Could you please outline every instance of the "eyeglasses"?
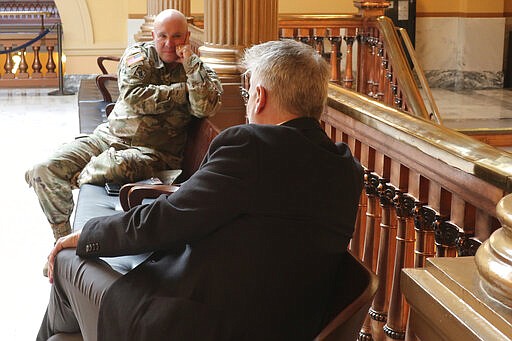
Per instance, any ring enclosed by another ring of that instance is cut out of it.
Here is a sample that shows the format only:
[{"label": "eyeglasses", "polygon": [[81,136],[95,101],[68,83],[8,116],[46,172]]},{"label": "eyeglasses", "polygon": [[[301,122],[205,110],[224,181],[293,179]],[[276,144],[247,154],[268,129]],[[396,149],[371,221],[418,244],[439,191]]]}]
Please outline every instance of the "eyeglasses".
[{"label": "eyeglasses", "polygon": [[249,99],[250,96],[248,90],[242,86],[239,87],[240,94],[243,100],[245,105],[247,106]]}]

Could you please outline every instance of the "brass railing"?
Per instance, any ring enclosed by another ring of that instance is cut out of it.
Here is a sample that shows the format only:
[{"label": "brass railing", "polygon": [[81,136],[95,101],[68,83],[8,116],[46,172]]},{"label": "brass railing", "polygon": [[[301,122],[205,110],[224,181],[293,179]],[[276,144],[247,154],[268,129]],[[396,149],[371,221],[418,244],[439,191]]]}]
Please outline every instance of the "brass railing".
[{"label": "brass railing", "polygon": [[[52,12],[46,11],[29,11],[4,11],[0,12],[0,17],[15,19],[24,18],[41,19],[41,25],[38,30],[30,29],[27,28],[27,32],[4,32],[0,33],[0,46],[3,50],[0,56],[0,87],[52,87],[59,84],[58,77],[59,70],[56,62],[58,42],[57,32],[49,32],[40,39],[36,39],[45,29],[44,18],[52,15]],[[31,41],[33,41],[30,46],[18,48]]]},{"label": "brass railing", "polygon": [[[409,309],[400,289],[400,275],[403,268],[424,267],[428,257],[462,257],[474,255],[479,249],[480,263],[485,264],[504,260],[488,255],[487,249],[503,251],[503,243],[489,237],[498,232],[501,240],[509,242],[510,236],[503,238],[504,233],[497,216],[512,216],[510,205],[496,208],[501,199],[512,192],[512,156],[442,125],[440,116],[413,52],[408,52],[422,87],[426,91],[427,103],[423,99],[396,30],[387,18],[363,19],[357,15],[338,15],[332,16],[299,15],[278,17],[282,38],[297,39],[315,47],[331,63],[332,79],[327,110],[322,117],[322,125],[332,141],[346,141],[365,168],[365,189],[361,198],[356,227],[350,247],[353,252],[376,272],[380,280],[380,286],[360,334],[360,340],[405,339]],[[501,288],[512,285],[506,274],[498,282],[491,270],[482,274],[487,291],[497,293],[498,298],[511,299],[510,294]],[[202,28],[197,28],[192,35],[196,47],[201,46],[204,38]],[[507,265],[512,270],[510,258]]]},{"label": "brass railing", "polygon": [[[429,113],[426,105],[407,59],[407,54],[417,63],[413,50],[406,52],[403,48],[395,27],[389,18],[385,17],[371,18],[366,18],[359,15],[288,15],[279,17],[280,37],[295,39],[313,46],[331,62],[331,81],[353,90],[408,113],[441,124],[441,118],[426,82],[422,84],[431,109]],[[420,66],[416,70],[420,81],[425,79]]]},{"label": "brass railing", "polygon": [[[380,286],[360,335],[363,340],[371,335],[375,341],[386,338],[404,339],[407,325],[408,308],[400,289],[400,275],[402,268],[423,267],[427,257],[454,257],[474,255],[481,242],[489,240],[490,235],[501,227],[497,217],[496,205],[506,195],[512,192],[512,156],[457,132],[383,105],[377,101],[337,85],[331,85],[328,110],[322,117],[322,123],[331,140],[347,142],[365,167],[365,190],[360,202],[360,214],[351,245],[351,250],[376,272],[380,279]],[[493,287],[492,274],[487,273],[487,286]],[[503,249],[503,244],[493,243],[493,249]],[[504,277],[499,286],[511,283]]]}]

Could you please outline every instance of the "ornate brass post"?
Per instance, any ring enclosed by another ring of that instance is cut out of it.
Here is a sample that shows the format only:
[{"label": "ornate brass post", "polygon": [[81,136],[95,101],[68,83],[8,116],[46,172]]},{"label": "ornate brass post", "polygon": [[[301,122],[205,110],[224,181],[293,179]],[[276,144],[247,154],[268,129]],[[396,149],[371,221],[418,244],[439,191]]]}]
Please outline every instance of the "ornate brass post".
[{"label": "ornate brass post", "polygon": [[512,309],[512,194],[510,194],[501,199],[497,206],[497,216],[503,226],[494,232],[479,248],[475,256],[475,260],[479,274],[482,286],[488,295]]},{"label": "ornate brass post", "polygon": [[384,10],[389,7],[390,3],[388,0],[353,0],[353,5],[359,9],[359,13],[365,17],[375,17],[379,16],[384,15]]}]

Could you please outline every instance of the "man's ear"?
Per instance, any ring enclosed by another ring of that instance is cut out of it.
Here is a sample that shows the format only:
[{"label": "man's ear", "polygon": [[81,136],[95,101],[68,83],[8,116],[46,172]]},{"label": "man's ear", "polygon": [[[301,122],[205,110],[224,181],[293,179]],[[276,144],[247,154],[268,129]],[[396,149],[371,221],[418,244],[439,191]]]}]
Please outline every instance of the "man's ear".
[{"label": "man's ear", "polygon": [[267,95],[266,90],[264,87],[259,84],[256,87],[255,110],[255,114],[258,114],[263,111],[264,108],[266,104],[267,99]]}]

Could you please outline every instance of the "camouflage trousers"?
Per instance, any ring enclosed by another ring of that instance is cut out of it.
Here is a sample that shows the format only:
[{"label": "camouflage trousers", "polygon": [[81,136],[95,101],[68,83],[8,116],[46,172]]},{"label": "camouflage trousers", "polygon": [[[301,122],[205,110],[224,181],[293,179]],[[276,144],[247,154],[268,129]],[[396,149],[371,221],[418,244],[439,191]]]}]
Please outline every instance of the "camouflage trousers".
[{"label": "camouflage trousers", "polygon": [[156,151],[151,152],[148,148],[137,148],[124,143],[121,139],[111,135],[106,127],[99,126],[91,135],[79,138],[62,146],[47,160],[37,164],[25,173],[25,181],[34,189],[42,209],[53,229],[55,238],[71,233],[69,220],[74,207],[72,190],[86,183],[102,185],[109,181],[122,184],[148,178],[158,171],[169,168],[163,160],[164,155]]}]

